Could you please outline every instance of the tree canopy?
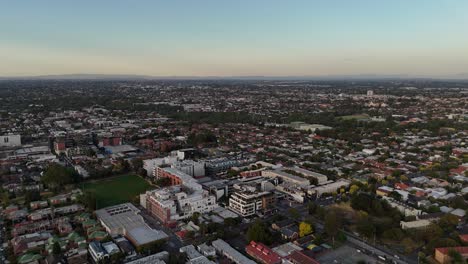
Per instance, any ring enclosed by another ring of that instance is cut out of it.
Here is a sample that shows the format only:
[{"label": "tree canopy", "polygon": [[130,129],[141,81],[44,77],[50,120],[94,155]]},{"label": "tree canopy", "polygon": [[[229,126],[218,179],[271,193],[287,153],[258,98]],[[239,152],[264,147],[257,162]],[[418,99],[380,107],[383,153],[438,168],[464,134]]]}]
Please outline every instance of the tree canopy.
[{"label": "tree canopy", "polygon": [[49,166],[44,174],[41,179],[43,183],[52,189],[56,189],[64,185],[72,183],[76,181],[77,179],[77,175],[75,171],[71,168],[67,168],[61,165],[54,163],[50,165]]},{"label": "tree canopy", "polygon": [[268,245],[272,243],[272,236],[268,228],[265,224],[265,223],[258,219],[249,227],[249,228],[247,232],[247,237],[249,241],[252,241],[261,242]]}]

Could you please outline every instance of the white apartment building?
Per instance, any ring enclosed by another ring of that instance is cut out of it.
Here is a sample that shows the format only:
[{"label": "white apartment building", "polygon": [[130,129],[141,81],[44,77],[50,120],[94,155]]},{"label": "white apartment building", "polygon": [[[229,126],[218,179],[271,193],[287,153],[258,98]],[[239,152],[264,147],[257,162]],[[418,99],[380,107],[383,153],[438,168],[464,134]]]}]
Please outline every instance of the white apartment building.
[{"label": "white apartment building", "polygon": [[258,192],[254,190],[244,190],[233,193],[229,199],[229,208],[240,215],[244,217],[254,215],[259,211],[263,211],[266,210],[274,203],[275,199],[274,194],[270,192]]},{"label": "white apartment building", "polygon": [[14,147],[21,146],[21,137],[20,135],[16,135],[10,134],[8,135],[4,135],[0,136],[0,147]]},{"label": "white apartment building", "polygon": [[143,168],[147,171],[147,175],[150,176],[155,176],[154,173],[155,169],[160,166],[166,165],[170,165],[177,161],[177,157],[173,156],[168,156],[168,157],[143,160]]},{"label": "white apartment building", "polygon": [[286,169],[294,171],[303,175],[308,178],[308,177],[315,178],[317,181],[319,185],[326,183],[328,180],[327,176],[322,174],[305,169],[297,167],[287,167]]},{"label": "white apartment building", "polygon": [[164,224],[171,224],[179,220],[191,217],[193,213],[197,212],[200,213],[206,213],[211,211],[218,207],[215,196],[209,194],[208,191],[200,189],[190,189],[185,186],[178,185],[156,190],[148,191],[144,194],[140,195],[140,204],[144,207],[154,216],[161,220]]},{"label": "white apartment building", "polygon": [[198,162],[191,160],[184,160],[182,161],[178,161],[172,164],[171,167],[175,169],[177,169],[191,176],[196,178],[205,176],[205,163],[203,162]]},{"label": "white apartment building", "polygon": [[304,187],[306,187],[310,185],[310,183],[308,179],[304,178],[285,172],[281,170],[277,169],[278,170],[266,170],[262,171],[262,176],[264,177],[273,178],[277,177],[283,180],[283,181],[298,185]]},{"label": "white apartment building", "polygon": [[331,193],[336,192],[343,187],[347,187],[352,183],[348,180],[344,179],[340,179],[340,180],[326,184],[314,187],[308,189],[308,194],[311,195],[315,195],[318,197],[325,193]]}]

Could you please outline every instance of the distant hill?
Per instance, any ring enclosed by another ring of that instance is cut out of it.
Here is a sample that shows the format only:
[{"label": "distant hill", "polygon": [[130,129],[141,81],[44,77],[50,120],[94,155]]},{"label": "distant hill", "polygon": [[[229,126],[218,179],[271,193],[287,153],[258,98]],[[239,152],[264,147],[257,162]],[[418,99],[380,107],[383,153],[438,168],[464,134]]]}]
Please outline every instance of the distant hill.
[{"label": "distant hill", "polygon": [[339,75],[309,76],[160,76],[121,74],[75,74],[53,75],[28,76],[12,77],[0,77],[0,80],[224,80],[222,79],[229,80],[388,80],[411,79],[420,79],[435,80],[439,79],[454,80],[468,80],[468,73],[460,73],[458,74],[443,76],[419,76],[399,74],[388,75],[376,74]]},{"label": "distant hill", "polygon": [[119,79],[124,80],[135,79],[151,79],[151,76],[139,75],[123,75],[101,74],[66,74],[62,75],[48,75],[32,76],[10,77],[0,77],[0,79],[19,80],[112,80]]}]

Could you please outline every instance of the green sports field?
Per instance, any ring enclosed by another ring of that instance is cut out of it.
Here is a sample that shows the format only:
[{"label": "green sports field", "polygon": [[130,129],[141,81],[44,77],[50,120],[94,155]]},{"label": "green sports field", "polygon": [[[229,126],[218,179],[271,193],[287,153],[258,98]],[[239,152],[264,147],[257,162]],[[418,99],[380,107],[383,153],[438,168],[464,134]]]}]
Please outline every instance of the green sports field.
[{"label": "green sports field", "polygon": [[122,203],[128,202],[132,200],[140,194],[151,188],[150,184],[142,178],[136,175],[123,175],[125,176],[120,176],[109,179],[105,179],[91,182],[83,184],[83,190],[95,193],[97,202],[97,209],[101,208]]}]

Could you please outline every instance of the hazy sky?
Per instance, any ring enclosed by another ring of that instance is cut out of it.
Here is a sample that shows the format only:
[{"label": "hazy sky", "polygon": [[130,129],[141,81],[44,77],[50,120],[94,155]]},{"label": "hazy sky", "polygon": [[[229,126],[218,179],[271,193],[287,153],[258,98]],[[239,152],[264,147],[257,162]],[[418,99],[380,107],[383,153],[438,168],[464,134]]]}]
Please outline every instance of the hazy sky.
[{"label": "hazy sky", "polygon": [[439,76],[468,73],[468,1],[464,0],[220,0],[130,0],[58,1],[40,0],[36,1],[0,0],[0,76],[89,73],[98,74],[141,74],[161,76],[210,76],[265,75],[280,76],[303,75],[314,76],[352,74],[401,74]]}]

